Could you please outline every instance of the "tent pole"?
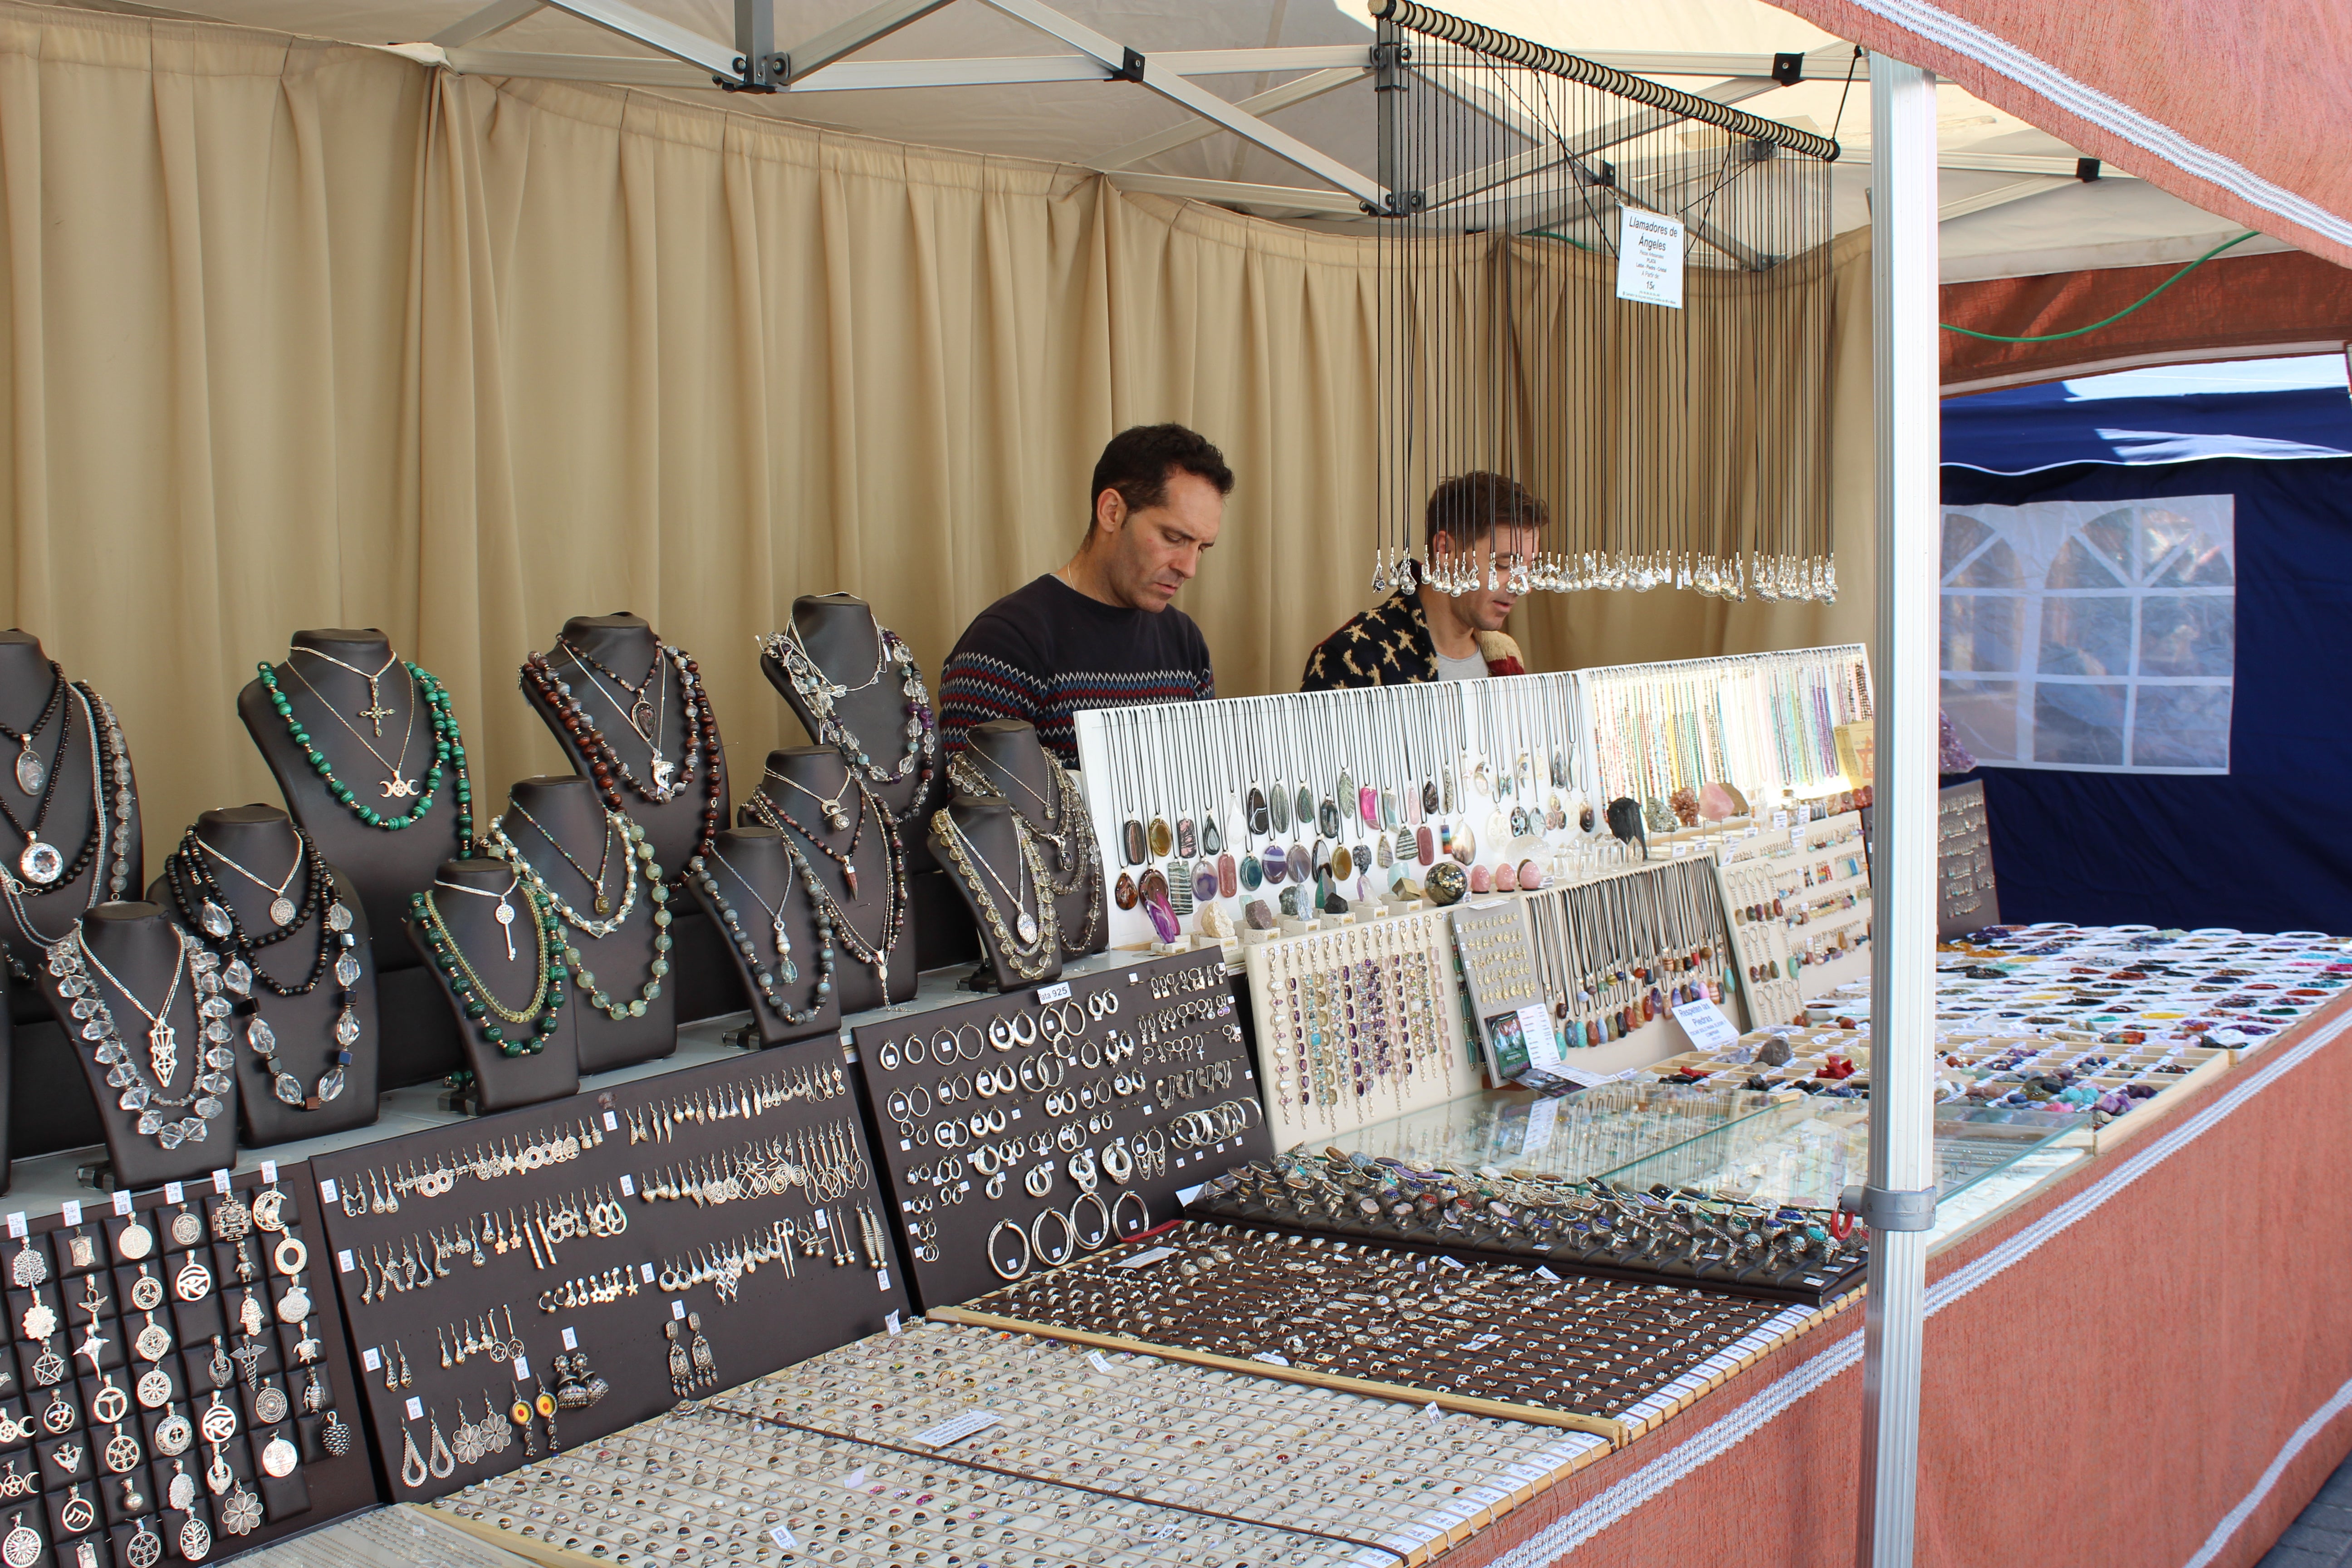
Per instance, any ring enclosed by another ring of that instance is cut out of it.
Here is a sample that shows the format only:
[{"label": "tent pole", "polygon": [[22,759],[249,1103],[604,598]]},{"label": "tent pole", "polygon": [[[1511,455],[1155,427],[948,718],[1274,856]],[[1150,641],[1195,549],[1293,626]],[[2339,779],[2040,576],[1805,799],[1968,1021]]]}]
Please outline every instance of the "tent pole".
[{"label": "tent pole", "polygon": [[1864,1397],[1858,1558],[1871,1568],[1909,1568],[1914,1552],[1927,1235],[1934,1215],[1932,1068],[1938,711],[1938,280],[1936,81],[1933,73],[1874,54],[1870,60],[1876,488],[1875,763],[1873,876],[1874,934],[1869,1177],[1858,1205],[1873,1230],[1865,1327]]}]

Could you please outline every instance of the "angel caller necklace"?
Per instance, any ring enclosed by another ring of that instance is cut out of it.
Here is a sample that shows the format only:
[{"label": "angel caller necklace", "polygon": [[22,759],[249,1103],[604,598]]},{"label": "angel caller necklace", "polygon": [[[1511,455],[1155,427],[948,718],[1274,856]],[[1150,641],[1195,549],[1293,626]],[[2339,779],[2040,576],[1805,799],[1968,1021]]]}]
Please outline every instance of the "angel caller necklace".
[{"label": "angel caller necklace", "polygon": [[[108,1085],[120,1090],[119,1108],[139,1112],[138,1133],[153,1137],[166,1151],[206,1138],[208,1122],[222,1112],[234,1057],[225,1045],[208,1045],[188,1095],[174,1098],[164,1092],[172,1075],[163,1072],[152,1085],[147,1082],[89,973],[92,966],[153,1022],[150,1033],[151,1058],[159,1055],[155,1030],[162,1030],[173,1068],[177,1068],[176,1051],[166,1016],[184,968],[203,1005],[219,999],[218,959],[173,926],[180,950],[163,1008],[151,1012],[96,958],[79,922],[74,932],[50,948],[47,966],[79,1026],[80,1037],[93,1045],[96,1060],[108,1068]],[[173,1120],[164,1111],[192,1107],[194,1114]]]}]

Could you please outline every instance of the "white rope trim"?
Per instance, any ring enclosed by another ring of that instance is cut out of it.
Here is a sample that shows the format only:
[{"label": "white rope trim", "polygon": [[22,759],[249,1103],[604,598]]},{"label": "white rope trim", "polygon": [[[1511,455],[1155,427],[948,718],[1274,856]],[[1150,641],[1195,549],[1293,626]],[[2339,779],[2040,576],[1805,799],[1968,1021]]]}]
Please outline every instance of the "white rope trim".
[{"label": "white rope trim", "polygon": [[2003,38],[1923,0],[1853,0],[1853,4],[1919,37],[1988,67],[2081,118],[2107,130],[2186,172],[2229,191],[2256,206],[2342,244],[2352,245],[2352,222],[2273,183],[2124,102],[2085,84]]},{"label": "white rope trim", "polygon": [[[1862,1360],[1864,1335],[1852,1331],[1772,1383],[1734,1412],[1601,1490],[1539,1532],[1495,1560],[1495,1568],[1545,1568],[1760,1429]],[[1926,1314],[1930,1317],[2012,1267],[2205,1134],[2283,1076],[2352,1029],[2352,1012],[2291,1047],[2281,1049],[2238,1085],[2016,1235],[1936,1282],[1927,1292]],[[2240,1506],[2250,1511],[2256,1499]]]},{"label": "white rope trim", "polygon": [[2198,1552],[2189,1559],[2185,1568],[2207,1568],[2276,1484],[2288,1464],[2338,1415],[2352,1405],[2352,1381],[2348,1381],[2297,1429],[2263,1473],[2252,1491],[2225,1515]]}]

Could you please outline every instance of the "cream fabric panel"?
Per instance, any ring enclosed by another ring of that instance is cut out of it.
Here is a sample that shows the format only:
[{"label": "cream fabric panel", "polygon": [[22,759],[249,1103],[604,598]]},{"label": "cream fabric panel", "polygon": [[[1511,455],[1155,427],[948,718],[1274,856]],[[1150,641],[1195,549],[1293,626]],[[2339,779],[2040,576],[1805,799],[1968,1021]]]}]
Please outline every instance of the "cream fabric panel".
[{"label": "cream fabric panel", "polygon": [[362,616],[406,638],[415,630],[415,539],[404,456],[410,239],[425,73],[383,54],[238,29],[8,6],[0,11],[0,493],[7,497],[7,548],[0,552],[0,603],[76,677],[88,679],[118,706],[141,776],[152,868],[200,809],[278,796],[230,707],[256,661],[283,648],[285,630]]},{"label": "cream fabric panel", "polygon": [[[515,667],[572,615],[635,610],[703,661],[741,786],[770,746],[803,739],[757,671],[752,637],[781,624],[795,595],[841,589],[867,596],[933,672],[971,614],[1067,556],[1087,519],[1086,478],[1102,441],[1129,423],[1183,419],[1223,444],[1240,475],[1223,540],[1181,602],[1203,625],[1225,693],[1292,689],[1311,644],[1370,601],[1374,308],[1370,245],[1118,191],[1085,171],[884,143],[615,89],[446,77],[394,56],[224,27],[0,5],[0,420],[8,531],[0,579],[9,614],[119,704],[138,761],[157,856],[198,810],[275,795],[231,708],[237,688],[301,626],[377,626],[450,684],[476,759],[478,804],[494,810],[509,780],[562,763],[515,689]],[[1839,471],[1844,603],[1832,609],[1722,605],[1686,595],[1538,596],[1516,626],[1537,668],[1836,640],[1864,631],[1867,462]],[[1841,241],[1834,408],[1841,453],[1868,453],[1867,252]]]}]

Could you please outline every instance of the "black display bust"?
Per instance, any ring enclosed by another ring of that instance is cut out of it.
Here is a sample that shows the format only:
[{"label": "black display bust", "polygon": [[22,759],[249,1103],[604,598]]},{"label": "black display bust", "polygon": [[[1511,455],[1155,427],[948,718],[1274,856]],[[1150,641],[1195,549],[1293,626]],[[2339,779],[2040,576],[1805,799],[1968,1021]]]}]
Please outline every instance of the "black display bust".
[{"label": "black display bust", "polygon": [[[0,720],[21,736],[41,723],[29,752],[40,767],[40,789],[26,791],[15,766],[21,748],[0,741],[0,797],[17,827],[0,847],[0,866],[25,891],[8,898],[0,934],[20,972],[37,972],[47,944],[69,931],[76,918],[101,902],[137,895],[144,865],[135,784],[127,754],[121,757],[113,783],[118,799],[100,802],[99,782],[106,763],[92,725],[107,726],[110,716],[78,689],[58,689],[59,678],[37,637],[14,627],[0,633]],[[37,817],[39,841],[54,847],[67,865],[85,859],[79,873],[44,886],[31,879],[21,859]],[[42,722],[54,693],[58,704]]]},{"label": "black display bust", "polygon": [[[695,662],[682,652],[673,660],[646,620],[633,614],[567,619],[555,647],[525,664],[522,688],[526,699],[548,725],[576,771],[646,830],[667,874],[675,879],[708,837],[726,822],[729,795],[720,741]],[[646,709],[639,711],[642,732],[630,722],[641,691]],[[674,786],[667,800],[652,798],[645,792]],[[564,686],[579,712],[569,712],[564,693],[549,683]]]},{"label": "black display bust", "polygon": [[[793,835],[835,907],[837,954],[835,982],[841,1013],[851,1014],[913,998],[918,984],[915,943],[908,930],[903,851],[884,804],[860,784],[834,746],[824,745],[772,751],[760,790],[745,803],[746,819]],[[837,801],[841,828],[830,827],[824,801]],[[883,953],[884,973],[878,975],[872,957]],[[855,892],[843,858],[856,869]]]},{"label": "black display bust", "polygon": [[[441,773],[429,806],[407,826],[395,829],[372,825],[337,797],[309,759],[259,679],[247,684],[238,697],[238,714],[276,780],[291,817],[356,889],[368,931],[396,932],[412,893],[427,885],[442,861],[470,851],[461,825],[472,808],[462,741],[446,759],[437,758],[433,708],[379,629],[319,628],[294,632],[288,659],[273,667],[272,677],[297,722],[358,805],[393,820],[414,812],[437,759]],[[374,957],[378,969],[407,968],[410,957],[395,939]],[[378,672],[373,698],[365,672]]]},{"label": "black display bust", "polygon": [[[726,905],[723,910],[698,877],[687,884],[720,934],[742,984],[763,1047],[838,1032],[838,990],[845,966],[835,938],[817,934],[817,914],[804,886],[803,871],[809,852],[787,845],[784,835],[761,825],[719,833],[702,866]],[[810,1015],[797,1022],[786,1017],[760,986],[758,974],[767,974],[770,989],[792,1012]],[[782,971],[789,962],[795,976],[788,981]],[[775,927],[781,921],[783,942],[780,948]],[[748,957],[737,939],[751,948]]]},{"label": "black display bust", "polygon": [[1041,746],[1033,725],[1016,721],[991,721],[968,730],[963,755],[971,759],[964,771],[978,784],[981,798],[1003,798],[1030,823],[1057,890],[1055,898],[1063,957],[1106,950],[1109,924],[1105,912],[1104,874],[1091,821],[1075,790],[1064,797],[1058,763]]},{"label": "black display bust", "polygon": [[[509,809],[500,820],[505,839],[578,921],[596,925],[620,921],[608,935],[593,936],[562,915],[562,939],[577,957],[567,1011],[572,1012],[580,1073],[592,1074],[670,1056],[677,1048],[675,990],[667,982],[671,971],[667,887],[656,898],[646,874],[650,868],[628,837],[631,817],[606,810],[589,780],[576,775],[546,775],[520,781],[510,788]],[[583,984],[592,974],[595,988],[622,1016],[597,1005]],[[610,911],[601,916],[593,906],[599,875]],[[664,880],[675,879],[676,868],[655,858]]]},{"label": "black display bust", "polygon": [[[500,1005],[522,1011],[517,1001],[529,996],[536,1012],[537,945],[530,926],[532,905],[513,869],[499,859],[470,858],[444,862],[430,879],[435,910],[465,960]],[[442,989],[462,1035],[465,1060],[473,1074],[476,1108],[487,1113],[572,1095],[579,1088],[576,992],[567,980],[555,1027],[535,1053],[509,1056],[484,1037],[475,1021],[466,1016],[463,1000],[445,984]],[[412,917],[402,923],[421,961],[438,971],[430,940],[421,923]],[[509,1040],[526,1037],[531,1026],[500,1024]],[[503,931],[497,916],[502,892],[514,918]],[[513,957],[508,958],[506,935],[512,932]],[[561,966],[560,951],[550,954],[551,965]]]},{"label": "black display bust", "polygon": [[[96,1046],[81,1038],[82,1023],[46,967],[39,973],[39,986],[71,1042],[98,1110],[116,1187],[146,1188],[236,1163],[236,1118],[226,1105],[216,1116],[202,1120],[193,1102],[203,1098],[195,1079],[206,1070],[198,993],[188,973],[184,955],[197,947],[156,903],[140,901],[100,903],[80,923],[89,952],[173,1030],[177,1058],[173,1072],[161,1083],[152,1110],[173,1121],[199,1117],[205,1133],[166,1150],[153,1135],[138,1131],[142,1110],[120,1105],[124,1090],[108,1082],[110,1068],[96,1060]],[[137,1082],[158,1089],[150,1054],[150,1016],[89,963],[87,983],[114,1019]]]},{"label": "black display bust", "polygon": [[[933,817],[932,846],[952,885],[971,913],[998,990],[1010,991],[1057,980],[1062,965],[1057,921],[1050,928],[1041,917],[1051,903],[1050,888],[1041,885],[1022,851],[1023,833],[1009,804],[958,794]],[[1038,940],[1024,938],[1022,921],[1030,921]]]},{"label": "black display bust", "polygon": [[[202,918],[208,896],[224,903],[248,941],[280,930],[268,912],[276,894],[239,875],[227,859],[272,882],[292,868],[283,896],[299,907],[292,935],[255,950],[248,963],[282,986],[311,985],[305,994],[282,996],[257,979],[248,1004],[231,994],[230,1039],[246,1146],[263,1147],[372,1124],[377,1118],[380,1053],[380,1022],[366,911],[352,883],[329,864],[332,894],[301,910],[310,893],[299,837],[287,814],[273,806],[258,804],[204,813],[192,831],[218,856],[194,850],[214,887],[209,895],[175,849],[149,889],[149,897],[228,964],[237,950],[209,933]],[[342,1049],[334,1034],[346,993],[332,971],[345,946],[327,924],[328,906],[339,900],[350,917],[351,951],[361,970],[347,996],[358,1030],[333,1099],[317,1095]],[[252,1047],[249,1025],[256,1016],[268,1024],[277,1047],[274,1065]],[[306,1104],[289,1104],[274,1090],[281,1072],[299,1082]]]},{"label": "black display bust", "polygon": [[814,742],[841,749],[845,760],[863,751],[869,762],[867,781],[898,823],[910,873],[932,869],[919,826],[939,795],[937,738],[929,695],[911,660],[898,664],[869,605],[849,594],[799,596],[793,605],[791,632],[828,688],[845,688],[832,697],[832,725],[816,709],[810,691],[795,681],[782,655],[784,638],[772,638],[761,667]]}]

